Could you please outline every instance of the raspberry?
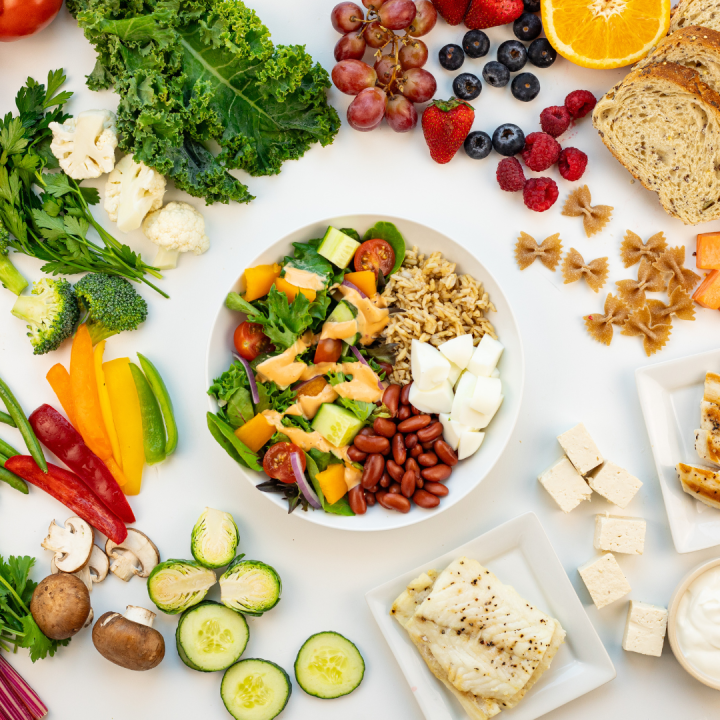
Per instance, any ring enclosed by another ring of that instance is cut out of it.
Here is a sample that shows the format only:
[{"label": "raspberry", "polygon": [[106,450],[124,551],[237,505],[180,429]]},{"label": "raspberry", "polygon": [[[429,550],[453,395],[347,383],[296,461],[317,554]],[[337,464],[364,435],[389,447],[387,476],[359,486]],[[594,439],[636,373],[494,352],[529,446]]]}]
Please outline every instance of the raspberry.
[{"label": "raspberry", "polygon": [[526,206],[530,209],[537,212],[542,212],[550,208],[558,200],[558,189],[555,181],[550,178],[545,177],[528,179],[523,188],[523,198]]},{"label": "raspberry", "polygon": [[575,181],[580,179],[584,173],[587,165],[588,159],[587,155],[578,149],[573,147],[562,149],[558,162],[559,172],[564,179],[571,181]]},{"label": "raspberry", "polygon": [[522,157],[526,165],[532,170],[537,172],[544,171],[556,163],[560,154],[561,148],[558,142],[548,134],[540,132],[534,132],[525,137],[525,146],[522,152]]},{"label": "raspberry", "polygon": [[568,109],[564,106],[552,106],[543,110],[540,115],[540,123],[543,131],[555,138],[559,136],[567,130],[571,121],[571,117]]},{"label": "raspberry", "polygon": [[574,120],[583,117],[593,110],[596,104],[596,100],[593,94],[585,90],[576,90],[567,95],[565,102],[565,106]]},{"label": "raspberry", "polygon": [[513,157],[508,157],[499,162],[496,172],[496,176],[501,189],[510,192],[514,192],[522,190],[525,183],[525,179],[522,167],[517,159]]}]

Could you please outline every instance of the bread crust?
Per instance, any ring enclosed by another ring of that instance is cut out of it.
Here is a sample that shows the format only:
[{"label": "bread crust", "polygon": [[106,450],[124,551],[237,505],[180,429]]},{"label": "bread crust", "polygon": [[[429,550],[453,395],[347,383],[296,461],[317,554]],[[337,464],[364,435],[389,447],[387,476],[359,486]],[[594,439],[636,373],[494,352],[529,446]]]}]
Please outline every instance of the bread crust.
[{"label": "bread crust", "polygon": [[[669,36],[685,28],[681,24],[687,19],[688,13],[692,11],[695,6],[699,6],[701,11],[708,8],[717,0],[679,0],[678,4],[671,12],[671,20],[668,32]],[[720,29],[720,3],[717,6],[717,25]]]}]

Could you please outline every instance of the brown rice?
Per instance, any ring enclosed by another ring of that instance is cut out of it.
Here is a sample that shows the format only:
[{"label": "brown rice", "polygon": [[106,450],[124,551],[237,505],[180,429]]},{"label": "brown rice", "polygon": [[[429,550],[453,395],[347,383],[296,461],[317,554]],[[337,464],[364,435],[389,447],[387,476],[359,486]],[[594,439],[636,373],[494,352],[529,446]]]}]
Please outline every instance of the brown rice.
[{"label": "brown rice", "polygon": [[410,361],[411,340],[415,339],[437,346],[446,341],[461,334],[472,333],[475,346],[486,332],[497,340],[493,325],[485,316],[486,311],[496,311],[482,285],[469,275],[458,276],[455,271],[456,264],[446,261],[440,252],[434,252],[428,257],[418,252],[417,247],[413,247],[406,255],[401,269],[391,276],[382,295],[388,306],[397,306],[407,312],[393,314],[381,336],[388,342],[399,344],[392,380],[398,383],[411,382]]}]

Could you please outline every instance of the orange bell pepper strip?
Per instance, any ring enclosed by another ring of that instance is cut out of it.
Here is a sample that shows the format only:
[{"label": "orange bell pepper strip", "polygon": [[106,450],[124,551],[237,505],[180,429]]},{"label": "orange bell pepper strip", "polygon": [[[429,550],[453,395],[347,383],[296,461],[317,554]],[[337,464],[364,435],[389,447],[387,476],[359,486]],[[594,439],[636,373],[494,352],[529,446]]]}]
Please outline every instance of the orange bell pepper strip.
[{"label": "orange bell pepper strip", "polygon": [[74,418],[74,411],[69,373],[63,365],[59,363],[51,368],[47,373],[46,378],[57,397],[66,415],[73,426],[77,428],[77,424]]}]

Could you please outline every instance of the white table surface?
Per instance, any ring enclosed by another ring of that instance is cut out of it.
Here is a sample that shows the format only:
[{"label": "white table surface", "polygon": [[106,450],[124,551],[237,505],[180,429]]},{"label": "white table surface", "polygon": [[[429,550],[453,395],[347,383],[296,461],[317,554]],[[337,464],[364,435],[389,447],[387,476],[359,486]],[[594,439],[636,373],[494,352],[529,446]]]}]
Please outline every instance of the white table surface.
[{"label": "white table surface", "polygon": [[[681,556],[674,551],[635,387],[636,367],[714,348],[720,329],[720,313],[699,309],[696,322],[676,322],[667,349],[648,361],[637,338],[616,337],[610,349],[592,342],[584,330],[582,315],[600,310],[609,285],[597,296],[581,282],[568,286],[538,263],[521,273],[514,262],[513,244],[521,229],[540,239],[559,231],[566,248],[575,247],[587,258],[609,255],[612,281],[630,276],[619,261],[619,244],[627,228],[645,238],[662,229],[672,245],[685,244],[692,254],[695,234],[714,227],[689,228],[666,216],[654,197],[609,156],[587,118],[561,140],[585,150],[591,159],[585,178],[596,202],[615,206],[612,222],[598,237],[585,239],[579,218],[563,218],[559,212],[571,186],[550,169],[560,188],[560,201],[543,215],[526,210],[519,195],[500,192],[494,178],[498,155],[474,162],[461,153],[446,167],[431,162],[419,128],[401,137],[386,128],[362,135],[344,126],[332,147],[312,149],[300,162],[288,162],[279,177],[244,179],[258,198],[247,206],[213,206],[204,213],[213,248],[203,257],[186,256],[163,282],[171,301],[145,291],[151,314],[141,331],[110,339],[107,350],[109,359],[139,350],[159,364],[173,395],[182,438],[177,453],[160,467],[146,470],[142,493],[132,500],[139,526],[157,543],[164,558],[189,556],[189,531],[206,504],[232,512],[242,532],[241,550],[276,566],[284,581],[283,601],[264,618],[250,619],[251,637],[246,656],[272,659],[290,671],[298,648],[310,633],[332,628],[357,642],[368,666],[361,688],[345,698],[328,703],[308,697],[296,686],[282,718],[307,720],[421,720],[422,714],[365,604],[365,591],[530,509],[537,513],[618,670],[615,681],[546,716],[550,720],[621,718],[707,720],[718,716],[720,696],[685,674],[666,645],[661,659],[626,653],[620,647],[627,605],[624,600],[597,612],[577,573],[577,567],[593,556],[594,514],[614,509],[599,496],[564,516],[535,478],[561,454],[555,436],[583,420],[604,454],[642,479],[644,486],[625,512],[648,520],[646,550],[642,557],[618,556],[633,589],[632,598],[666,605],[678,580],[698,563],[720,555],[718,548]],[[501,282],[516,312],[525,347],[527,373],[521,417],[502,460],[463,503],[407,529],[367,534],[333,531],[284,514],[252,487],[206,431],[205,352],[212,318],[227,289],[262,247],[317,218],[356,212],[397,214],[436,227],[473,250]],[[81,633],[55,657],[32,665],[23,650],[10,660],[40,693],[58,720],[222,719],[228,717],[219,697],[220,675],[196,673],[183,665],[172,648],[177,618],[160,614],[156,623],[169,645],[165,661],[154,672],[132,674],[107,663],[94,650],[88,630]],[[14,109],[13,96],[28,75],[42,81],[50,68],[65,67],[74,96],[68,111],[117,106],[113,93],[92,94],[83,84],[94,63],[94,52],[64,8],[56,21],[37,37],[0,46],[0,113]],[[576,88],[589,88],[598,96],[624,75],[622,71],[588,71],[559,59],[552,68],[536,71],[543,87],[537,99],[526,105],[514,100],[509,91],[485,87],[477,102],[475,128],[490,132],[502,122],[516,122],[528,132],[539,130],[538,113]],[[0,371],[28,411],[55,398],[44,377],[51,364],[69,361],[69,347],[40,358],[32,356],[20,322],[9,315],[14,296],[2,290],[0,297]],[[39,547],[52,518],[63,521],[70,512],[35,488],[27,498],[0,486],[0,553],[37,555],[36,580],[49,573],[49,555]],[[329,23],[331,0],[311,0],[291,6],[285,0],[255,0],[254,5],[277,43],[302,43],[329,71],[337,35]],[[112,576],[91,595],[96,616],[131,604],[149,605],[144,582],[136,578],[126,585]],[[442,70],[435,59],[442,44],[461,41],[463,28],[450,28],[441,21],[428,39],[439,97],[449,97],[453,74]],[[13,259],[28,278],[40,278],[38,262],[14,254]],[[510,27],[490,30],[493,58],[498,42],[512,36]],[[332,89],[329,97],[343,116],[349,99]],[[139,231],[128,237],[131,246],[152,252]],[[467,60],[462,69],[480,74],[484,60]],[[165,199],[185,198],[202,210],[202,202],[172,190]],[[13,430],[2,426],[0,434],[10,442],[20,442]],[[95,216],[113,231],[101,208]]]}]

